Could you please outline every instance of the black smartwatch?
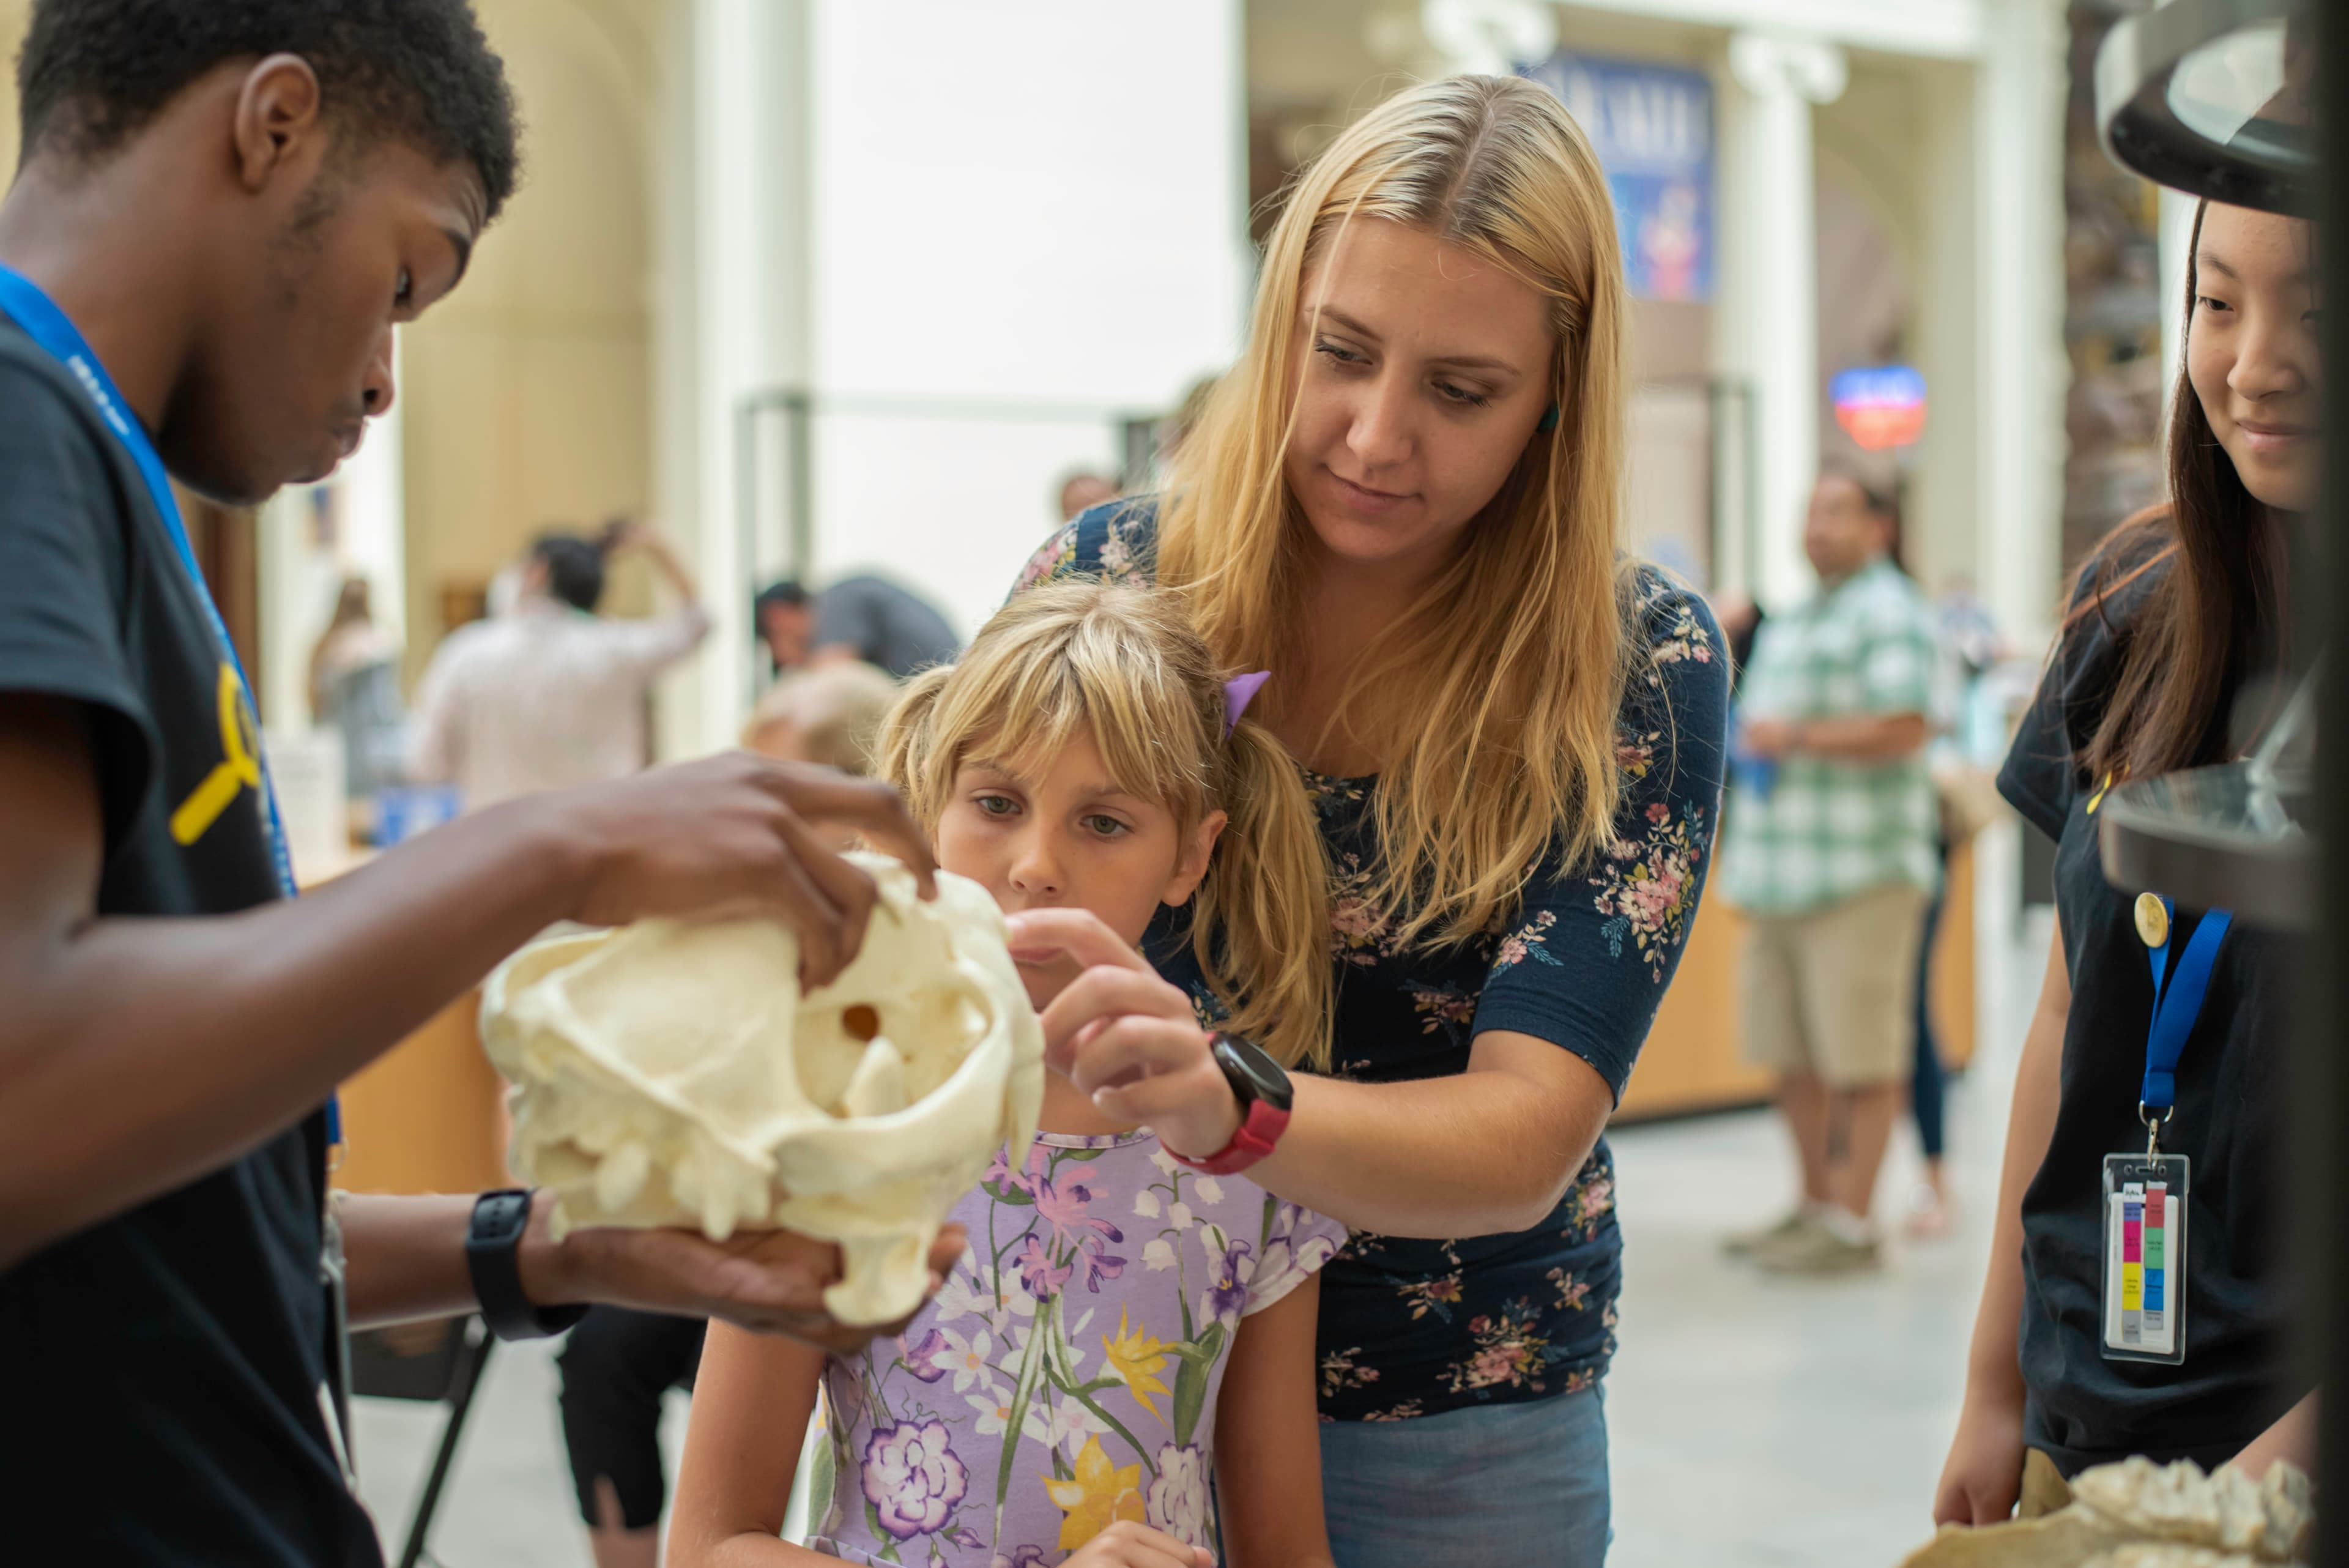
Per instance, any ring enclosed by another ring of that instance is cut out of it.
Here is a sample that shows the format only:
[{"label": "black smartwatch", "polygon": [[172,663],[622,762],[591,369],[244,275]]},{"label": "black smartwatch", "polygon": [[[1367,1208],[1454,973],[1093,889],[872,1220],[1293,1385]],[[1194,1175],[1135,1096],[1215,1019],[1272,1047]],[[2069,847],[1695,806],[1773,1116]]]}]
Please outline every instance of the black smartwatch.
[{"label": "black smartwatch", "polygon": [[1293,1109],[1293,1091],[1289,1076],[1284,1068],[1253,1042],[1220,1033],[1214,1037],[1211,1048],[1213,1058],[1231,1085],[1245,1115],[1249,1105],[1262,1103],[1284,1113]]},{"label": "black smartwatch", "polygon": [[518,1246],[527,1230],[532,1210],[532,1192],[516,1189],[482,1193],[474,1207],[465,1249],[468,1269],[484,1323],[500,1340],[515,1341],[546,1337],[566,1332],[586,1314],[584,1303],[543,1308],[530,1302],[523,1289],[517,1262]]},{"label": "black smartwatch", "polygon": [[1294,1096],[1288,1075],[1276,1061],[1250,1042],[1217,1033],[1211,1040],[1211,1055],[1234,1094],[1243,1119],[1226,1147],[1214,1155],[1194,1158],[1166,1148],[1167,1156],[1189,1168],[1216,1177],[1239,1173],[1272,1153],[1290,1118]]}]

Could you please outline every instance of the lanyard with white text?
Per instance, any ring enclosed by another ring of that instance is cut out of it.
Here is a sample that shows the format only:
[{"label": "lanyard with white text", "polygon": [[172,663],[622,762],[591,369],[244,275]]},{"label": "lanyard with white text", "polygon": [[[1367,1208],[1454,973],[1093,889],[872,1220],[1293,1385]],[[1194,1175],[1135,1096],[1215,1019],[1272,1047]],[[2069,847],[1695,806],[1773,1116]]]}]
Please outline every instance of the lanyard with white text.
[{"label": "lanyard with white text", "polygon": [[[250,712],[257,711],[249,682],[198,564],[163,463],[146,431],[129,410],[102,363],[75,324],[39,286],[9,267],[0,266],[0,309],[74,376],[140,473],[215,639],[222,665],[237,684],[232,696]],[[249,759],[260,800],[265,838],[281,896],[290,898],[297,895],[285,832],[262,748],[255,744]],[[338,1105],[331,1098],[326,1107],[330,1147],[342,1141]],[[222,727],[224,742],[233,751],[243,751],[241,738],[231,740],[237,728],[233,713]]]},{"label": "lanyard with white text", "polygon": [[[42,348],[71,372],[140,471],[168,534],[182,563],[218,646],[222,660],[238,683],[238,694],[250,711],[255,711],[250,683],[202,576],[161,459],[145,430],[129,410],[105,369],[77,327],[37,285],[6,266],[0,266],[0,307]],[[273,867],[283,896],[292,898],[296,893],[282,819],[258,746],[254,756]]]}]

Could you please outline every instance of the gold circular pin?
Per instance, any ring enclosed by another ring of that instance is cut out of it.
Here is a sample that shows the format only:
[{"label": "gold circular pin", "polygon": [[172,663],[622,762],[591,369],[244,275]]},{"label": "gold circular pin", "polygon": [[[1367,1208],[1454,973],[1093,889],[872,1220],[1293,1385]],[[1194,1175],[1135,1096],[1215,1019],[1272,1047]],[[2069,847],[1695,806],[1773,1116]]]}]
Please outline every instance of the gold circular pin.
[{"label": "gold circular pin", "polygon": [[2147,890],[2140,894],[2135,901],[2134,909],[2135,925],[2139,937],[2148,948],[2160,948],[2168,940],[2170,920],[2168,910],[2158,894]]}]

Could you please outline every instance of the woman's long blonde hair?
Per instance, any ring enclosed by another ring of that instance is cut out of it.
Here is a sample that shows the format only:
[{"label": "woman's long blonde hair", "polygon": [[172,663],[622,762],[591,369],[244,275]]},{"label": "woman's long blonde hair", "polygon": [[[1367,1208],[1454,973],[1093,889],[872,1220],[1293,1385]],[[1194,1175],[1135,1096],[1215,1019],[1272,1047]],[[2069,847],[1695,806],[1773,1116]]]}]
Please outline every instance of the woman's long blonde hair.
[{"label": "woman's long blonde hair", "polygon": [[877,745],[880,774],[904,792],[917,820],[934,834],[962,764],[978,758],[1034,768],[1054,757],[1078,734],[1088,732],[1120,788],[1167,808],[1185,834],[1217,809],[1229,816],[1190,907],[1189,942],[1208,983],[1227,1012],[1224,1026],[1255,1042],[1285,1064],[1328,1067],[1332,988],[1327,862],[1313,808],[1288,753],[1265,728],[1245,717],[1226,734],[1225,673],[1172,597],[1137,588],[1081,581],[1041,587],[1019,597],[988,621],[957,664],[916,676],[885,724]]},{"label": "woman's long blonde hair", "polygon": [[1609,842],[1620,792],[1616,731],[1631,644],[1629,564],[1619,555],[1626,296],[1608,186],[1588,141],[1554,96],[1525,79],[1459,76],[1402,92],[1354,124],[1297,179],[1267,247],[1248,342],[1178,458],[1160,518],[1157,580],[1183,594],[1195,624],[1222,659],[1246,668],[1296,669],[1307,524],[1283,478],[1302,366],[1298,328],[1305,274],[1331,254],[1350,223],[1378,218],[1418,228],[1525,283],[1550,301],[1556,424],[1534,439],[1492,502],[1469,526],[1465,546],[1352,673],[1324,733],[1347,733],[1381,758],[1373,811],[1381,859],[1363,895],[1388,919],[1392,940],[1460,942],[1512,918],[1533,869],[1552,852],[1575,867]]}]

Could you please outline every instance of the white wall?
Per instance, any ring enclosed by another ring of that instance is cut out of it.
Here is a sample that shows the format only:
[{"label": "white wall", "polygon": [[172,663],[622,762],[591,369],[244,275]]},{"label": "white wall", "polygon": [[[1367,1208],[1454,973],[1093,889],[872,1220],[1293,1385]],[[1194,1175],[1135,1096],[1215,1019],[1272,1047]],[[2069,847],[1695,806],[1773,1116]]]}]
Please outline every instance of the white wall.
[{"label": "white wall", "polygon": [[1248,288],[1240,0],[1143,6],[1032,0],[978,6],[949,0],[678,0],[660,44],[654,269],[657,470],[664,510],[691,536],[718,629],[696,668],[663,687],[659,745],[672,758],[731,742],[752,690],[747,596],[790,562],[779,421],[765,421],[751,545],[743,545],[735,412],[750,393],[793,386],[816,396],[812,575],[818,584],[858,569],[879,570],[932,598],[967,635],[999,605],[1019,565],[1054,527],[1053,482],[1068,467],[1114,463],[1113,411],[1154,414],[1237,352]]},{"label": "white wall", "polygon": [[[1055,524],[1050,486],[1066,466],[1112,462],[1111,409],[1148,414],[1172,406],[1193,379],[1227,365],[1239,345],[1248,284],[1241,8],[1237,0],[1144,6],[1054,0],[971,5],[965,0],[826,0],[814,7],[813,337],[817,385],[871,411],[819,420],[815,562],[819,577],[874,566],[933,597],[967,634],[998,606],[1019,562]],[[1098,406],[1061,420],[899,418],[882,410],[897,400],[1026,400]]]}]

